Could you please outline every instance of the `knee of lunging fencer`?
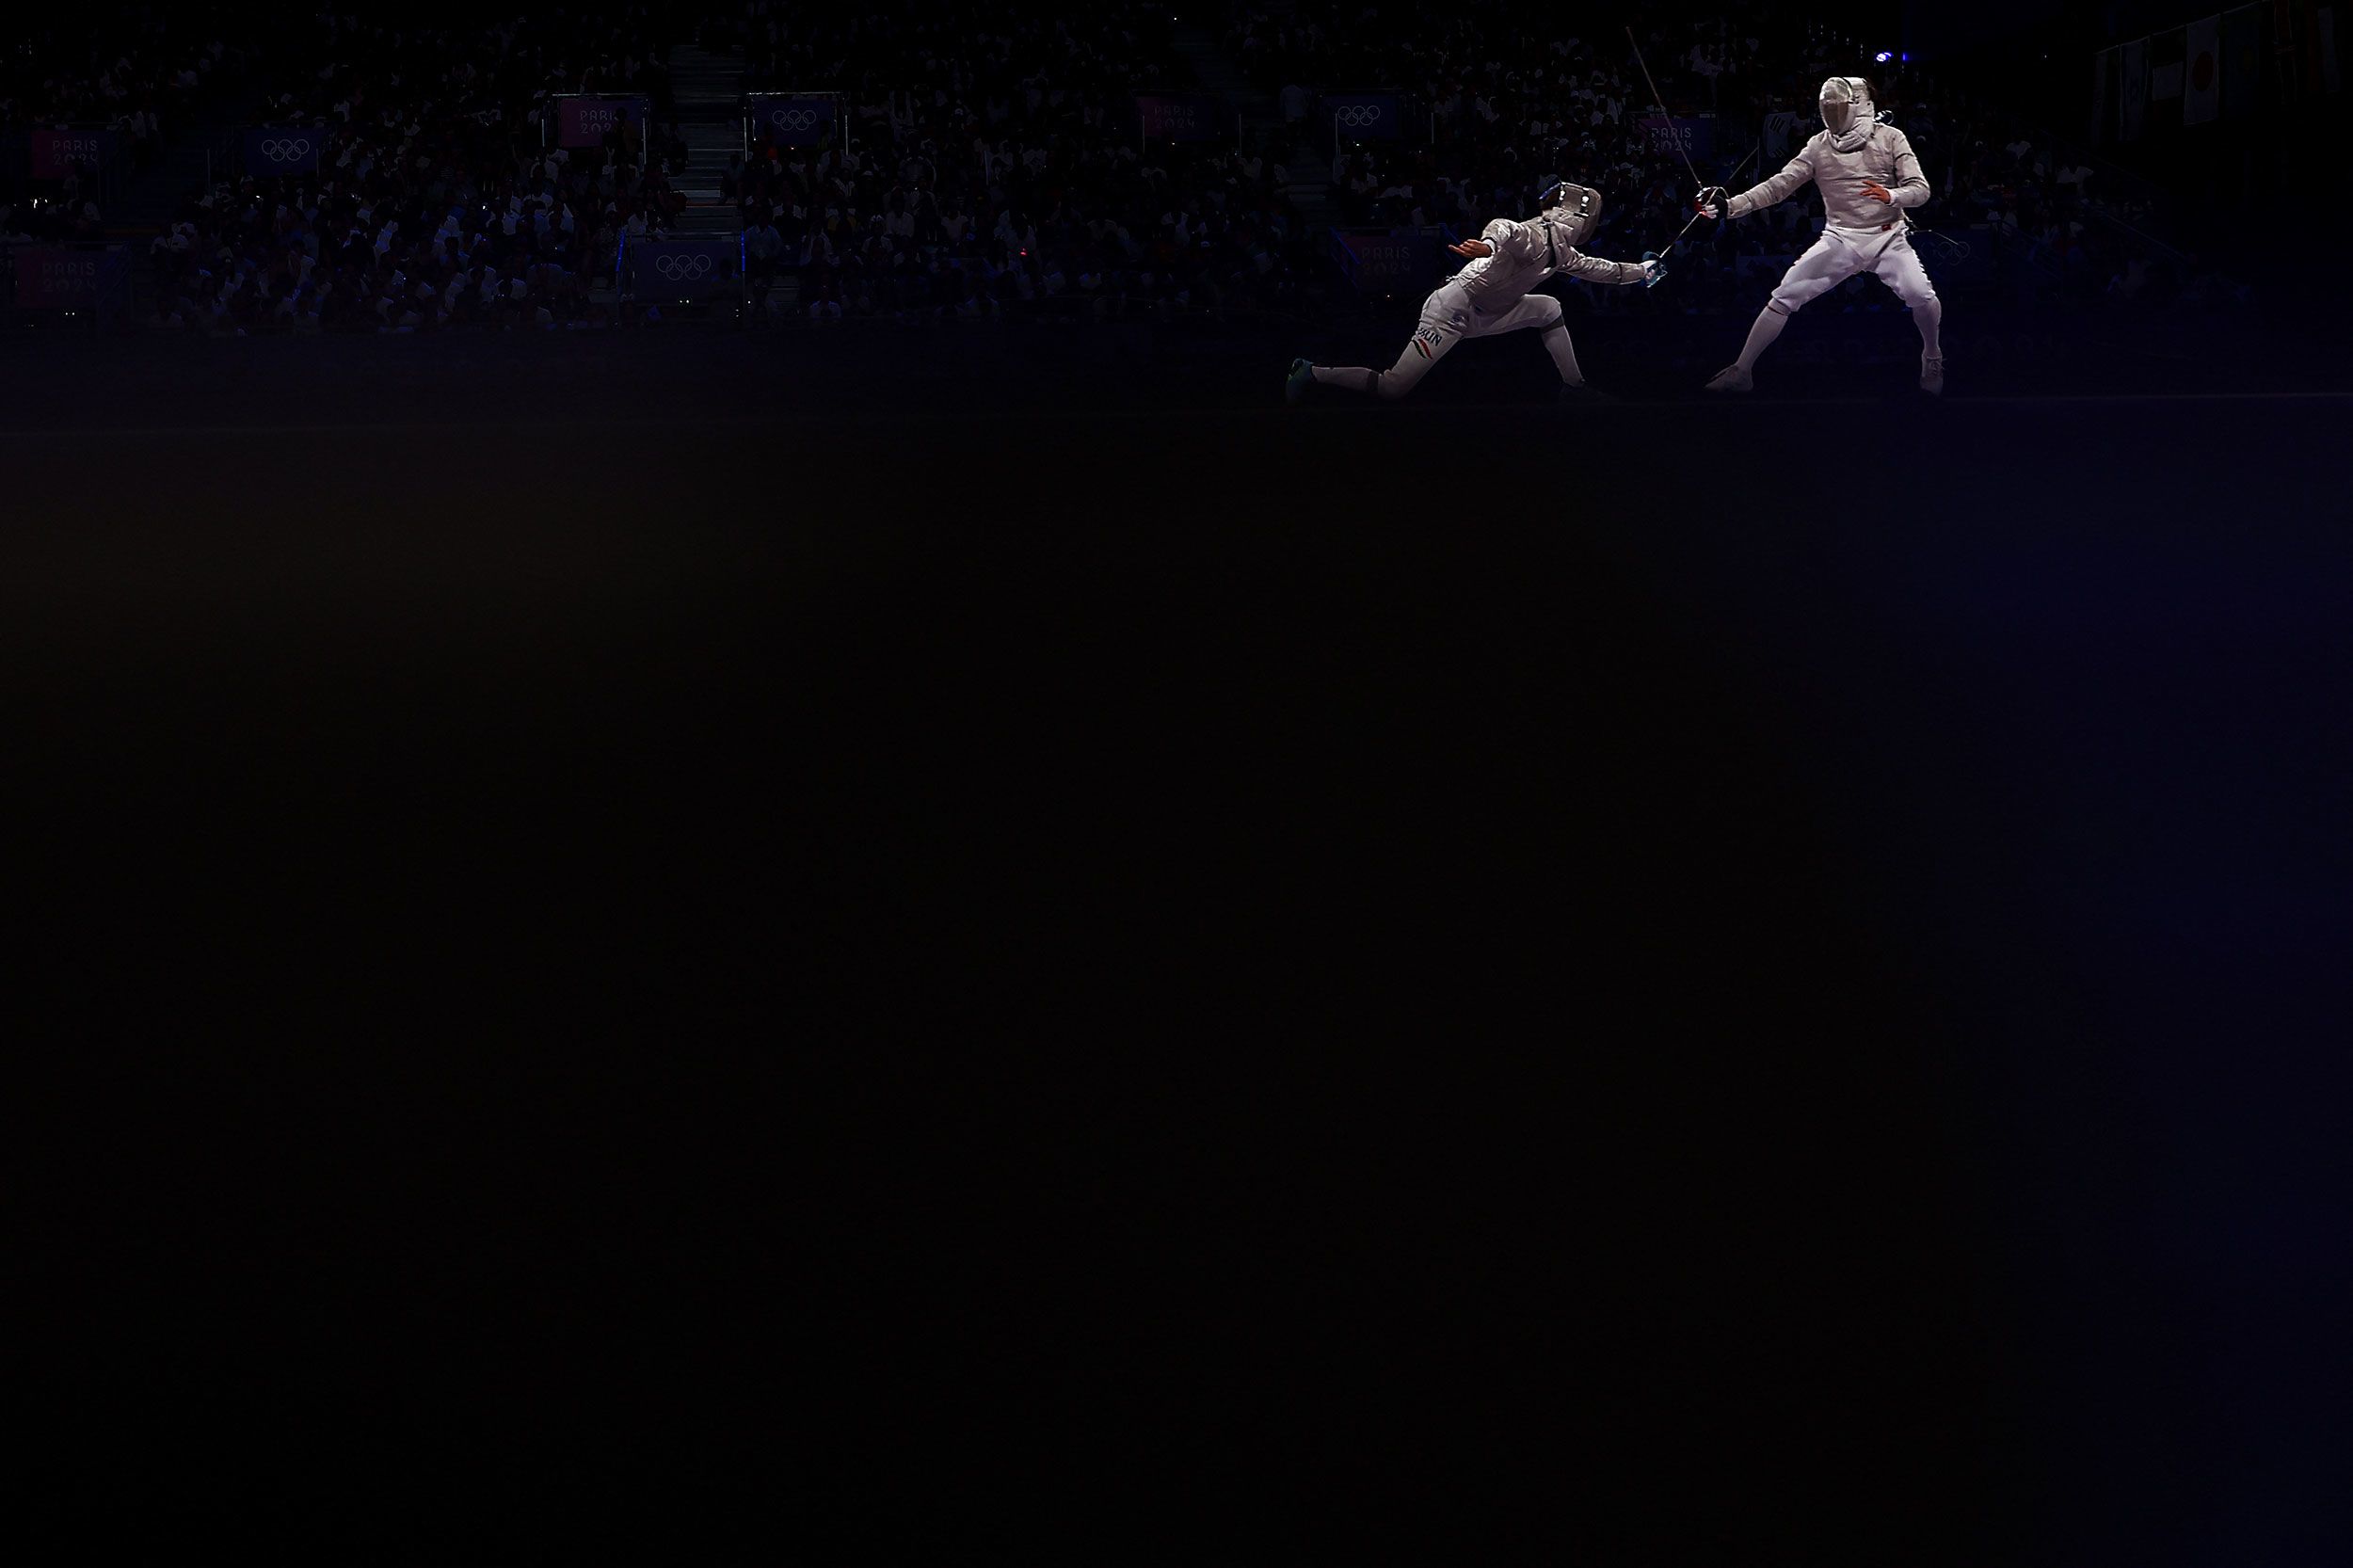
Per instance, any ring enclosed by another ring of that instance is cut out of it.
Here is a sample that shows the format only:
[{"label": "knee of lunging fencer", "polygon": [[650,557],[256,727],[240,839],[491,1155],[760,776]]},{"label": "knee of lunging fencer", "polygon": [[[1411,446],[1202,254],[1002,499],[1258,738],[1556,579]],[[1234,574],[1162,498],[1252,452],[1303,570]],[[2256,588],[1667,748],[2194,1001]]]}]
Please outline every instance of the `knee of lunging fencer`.
[{"label": "knee of lunging fencer", "polygon": [[1561,300],[1549,296],[1535,296],[1541,302],[1538,308],[1541,313],[1540,329],[1545,331],[1563,327],[1564,314]]},{"label": "knee of lunging fencer", "polygon": [[1769,301],[1766,309],[1769,312],[1786,317],[1794,314],[1806,301],[1802,298],[1791,300],[1776,296]]}]

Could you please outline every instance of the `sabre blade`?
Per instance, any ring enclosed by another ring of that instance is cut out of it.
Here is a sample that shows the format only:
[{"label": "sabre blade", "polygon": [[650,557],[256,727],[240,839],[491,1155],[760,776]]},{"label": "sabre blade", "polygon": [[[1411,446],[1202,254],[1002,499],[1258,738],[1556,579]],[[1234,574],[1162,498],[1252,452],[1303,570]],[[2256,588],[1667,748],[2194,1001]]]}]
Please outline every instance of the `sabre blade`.
[{"label": "sabre blade", "polygon": [[1666,123],[1668,135],[1673,139],[1691,179],[1693,189],[1697,190],[1702,184],[1673,123],[1673,118],[1669,113],[1641,51],[1632,29],[1629,25],[1625,28],[1638,62],[1654,95],[1654,102],[1662,120]]}]

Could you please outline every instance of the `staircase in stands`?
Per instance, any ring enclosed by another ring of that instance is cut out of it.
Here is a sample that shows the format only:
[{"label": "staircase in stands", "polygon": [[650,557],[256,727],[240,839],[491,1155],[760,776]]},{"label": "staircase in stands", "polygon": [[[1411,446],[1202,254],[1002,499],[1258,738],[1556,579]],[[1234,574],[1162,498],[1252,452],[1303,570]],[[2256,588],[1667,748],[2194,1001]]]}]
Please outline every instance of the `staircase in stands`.
[{"label": "staircase in stands", "polygon": [[685,169],[674,172],[674,185],[689,201],[677,226],[681,234],[734,234],[741,229],[741,216],[734,203],[724,197],[721,186],[732,158],[744,151],[741,111],[744,66],[742,53],[682,45],[673,49],[668,59],[679,133],[691,150]]},{"label": "staircase in stands", "polygon": [[[1317,146],[1305,127],[1285,122],[1275,95],[1251,85],[1206,29],[1180,22],[1171,31],[1176,49],[1192,69],[1202,89],[1225,97],[1240,110],[1244,145],[1282,167],[1289,176],[1281,192],[1300,215],[1307,232],[1320,233],[1337,220],[1329,198],[1331,149]],[[1288,13],[1288,5],[1275,8]]]}]

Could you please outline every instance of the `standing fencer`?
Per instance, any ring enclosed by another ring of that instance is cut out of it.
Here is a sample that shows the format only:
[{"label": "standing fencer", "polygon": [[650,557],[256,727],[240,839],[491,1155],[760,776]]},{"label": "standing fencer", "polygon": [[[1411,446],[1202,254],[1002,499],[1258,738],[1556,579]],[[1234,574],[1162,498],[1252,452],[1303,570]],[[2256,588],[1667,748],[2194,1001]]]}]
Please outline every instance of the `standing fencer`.
[{"label": "standing fencer", "polygon": [[1906,211],[1929,200],[1931,190],[1904,132],[1878,121],[1869,83],[1861,77],[1831,77],[1823,85],[1818,101],[1825,128],[1806,144],[1781,172],[1736,197],[1718,185],[1701,191],[1697,209],[1705,216],[1737,219],[1780,203],[1812,182],[1820,189],[1827,223],[1816,244],[1795,262],[1756,320],[1738,359],[1706,384],[1711,392],[1751,392],[1754,364],[1799,308],[1860,273],[1873,272],[1909,307],[1923,342],[1921,389],[1941,396],[1945,376],[1939,339],[1941,303],[1909,239]]},{"label": "standing fencer", "polygon": [[1602,208],[1599,192],[1569,183],[1547,182],[1544,211],[1531,221],[1495,219],[1481,236],[1448,248],[1469,262],[1426,298],[1415,337],[1389,370],[1314,365],[1305,359],[1293,360],[1287,382],[1286,398],[1296,404],[1315,382],[1401,399],[1458,341],[1537,328],[1561,378],[1563,399],[1589,395],[1558,298],[1529,292],[1555,275],[1616,285],[1653,285],[1665,274],[1659,262],[1622,263],[1589,257],[1576,249],[1597,227]]}]

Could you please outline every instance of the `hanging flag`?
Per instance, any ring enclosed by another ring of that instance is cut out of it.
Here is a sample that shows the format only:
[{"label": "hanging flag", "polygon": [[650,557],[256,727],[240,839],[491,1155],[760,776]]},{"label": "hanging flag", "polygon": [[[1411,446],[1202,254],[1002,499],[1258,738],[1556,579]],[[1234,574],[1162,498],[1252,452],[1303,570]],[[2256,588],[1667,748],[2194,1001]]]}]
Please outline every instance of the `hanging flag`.
[{"label": "hanging flag", "polygon": [[2322,88],[2331,93],[2340,91],[2340,70],[2336,45],[2334,8],[2323,8],[2317,11],[2317,33]]},{"label": "hanging flag", "polygon": [[2300,46],[2304,26],[2297,15],[2299,0],[2270,0],[2271,16],[2265,49],[2271,57],[2271,67],[2266,72],[2268,89],[2280,105],[2291,107],[2298,104],[2305,93],[2304,72],[2298,66],[2310,66],[2309,53]]},{"label": "hanging flag", "polygon": [[2186,30],[2184,120],[2186,125],[2209,122],[2218,118],[2221,78],[2219,56],[2219,15],[2188,24]]},{"label": "hanging flag", "polygon": [[2222,112],[2234,118],[2250,114],[2256,110],[2261,88],[2261,40],[2262,6],[2244,6],[2222,18]]},{"label": "hanging flag", "polygon": [[2112,97],[2112,85],[2115,79],[2117,49],[2112,47],[2097,52],[2094,60],[2094,77],[2089,136],[2095,145],[2108,140],[2108,106]]},{"label": "hanging flag", "polygon": [[2149,84],[2148,62],[2148,40],[2144,39],[2122,46],[2120,136],[2123,141],[2137,141],[2142,134]]},{"label": "hanging flag", "polygon": [[2174,29],[2168,32],[2153,36],[2150,40],[2150,100],[2153,103],[2169,103],[2178,101],[2183,97],[2185,73],[2185,30]]}]

